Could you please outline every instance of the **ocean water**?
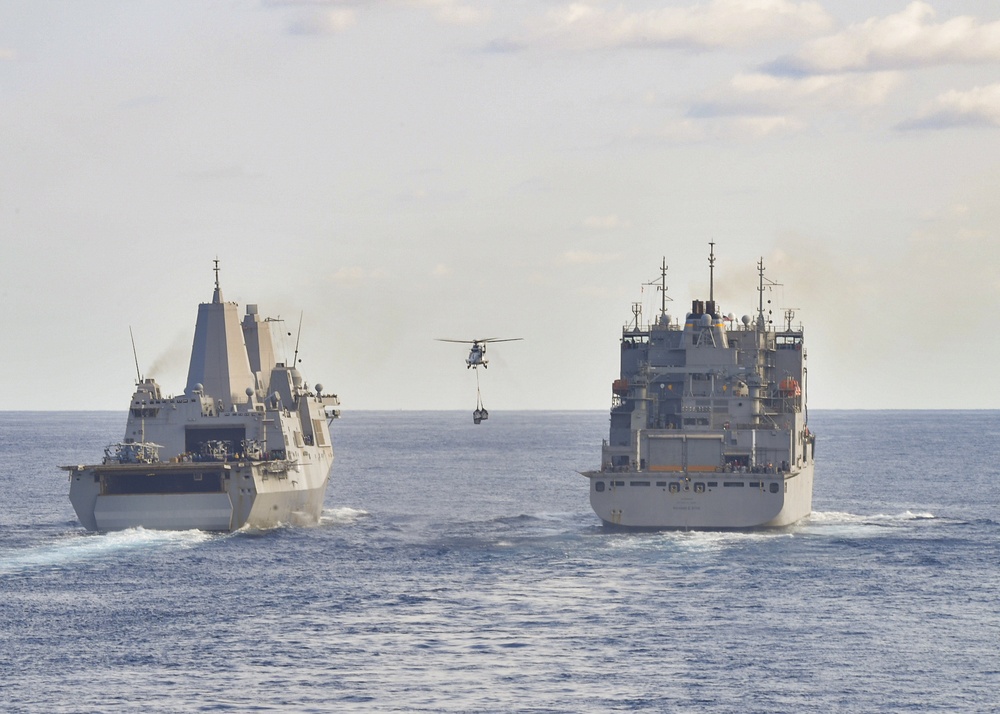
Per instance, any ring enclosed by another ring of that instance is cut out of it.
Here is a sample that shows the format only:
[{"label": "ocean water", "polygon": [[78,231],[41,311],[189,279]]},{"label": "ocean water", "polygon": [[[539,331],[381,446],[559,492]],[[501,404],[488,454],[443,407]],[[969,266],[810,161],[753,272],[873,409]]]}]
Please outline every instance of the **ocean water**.
[{"label": "ocean water", "polygon": [[589,506],[586,480],[575,472],[596,467],[608,420],[605,412],[494,412],[478,427],[465,412],[347,412],[333,427],[337,458],[320,525],[223,534],[143,531],[91,534],[81,530],[67,498],[68,482],[59,465],[93,462],[124,430],[124,415],[104,413],[0,413],[0,710],[7,712],[389,712],[988,712],[1000,699],[1000,412],[812,412],[810,425],[819,438],[813,516],[786,530],[740,533],[626,533],[604,530]]}]

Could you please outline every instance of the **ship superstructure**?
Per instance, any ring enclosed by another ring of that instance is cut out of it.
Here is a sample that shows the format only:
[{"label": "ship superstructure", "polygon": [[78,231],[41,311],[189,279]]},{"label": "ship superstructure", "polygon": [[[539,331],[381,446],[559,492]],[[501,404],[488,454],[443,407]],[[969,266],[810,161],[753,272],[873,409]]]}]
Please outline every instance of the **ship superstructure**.
[{"label": "ship superstructure", "polygon": [[339,415],[337,395],[324,393],[320,383],[310,389],[296,367],[297,353],[291,365],[276,360],[270,320],[261,320],[256,305],[249,305],[241,322],[236,303],[223,301],[215,262],[216,283],[212,301],[199,306],[186,389],[181,396],[164,396],[154,378],[139,379],[131,401],[123,442],[107,447],[102,464],[61,467],[69,472],[71,501],[82,525],[91,530],[118,530],[132,527],[229,531],[245,526],[268,527],[283,523],[316,523],[319,519],[334,457],[328,422]]},{"label": "ship superstructure", "polygon": [[666,260],[661,264],[661,308],[652,324],[642,324],[641,305],[633,305],[633,320],[622,329],[620,377],[613,382],[609,437],[603,444],[601,470],[589,472],[591,506],[606,525],[640,528],[720,529],[785,526],[799,520],[811,512],[815,437],[809,430],[806,397],[806,354],[802,325],[794,325],[794,311],[785,311],[783,324],[775,327],[765,309],[764,295],[774,283],[765,278],[763,260],[758,263],[759,304],[756,317],[724,315],[714,299],[714,247],[712,243],[708,301],[694,300],[682,323],[667,314]]}]

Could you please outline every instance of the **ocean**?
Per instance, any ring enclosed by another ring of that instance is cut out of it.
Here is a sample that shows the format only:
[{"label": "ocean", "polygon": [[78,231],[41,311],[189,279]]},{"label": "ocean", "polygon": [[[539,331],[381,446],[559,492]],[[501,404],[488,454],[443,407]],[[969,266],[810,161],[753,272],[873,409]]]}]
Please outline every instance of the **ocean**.
[{"label": "ocean", "polygon": [[812,411],[809,426],[818,436],[813,515],[791,528],[761,532],[618,532],[604,529],[590,508],[586,480],[575,472],[597,467],[608,424],[607,412],[494,412],[478,427],[468,412],[345,412],[332,428],[337,457],[320,525],[220,534],[134,530],[100,535],[83,532],[69,503],[67,477],[57,466],[95,461],[124,431],[124,413],[0,413],[0,702],[5,712],[988,712],[1000,703],[1000,411]]}]

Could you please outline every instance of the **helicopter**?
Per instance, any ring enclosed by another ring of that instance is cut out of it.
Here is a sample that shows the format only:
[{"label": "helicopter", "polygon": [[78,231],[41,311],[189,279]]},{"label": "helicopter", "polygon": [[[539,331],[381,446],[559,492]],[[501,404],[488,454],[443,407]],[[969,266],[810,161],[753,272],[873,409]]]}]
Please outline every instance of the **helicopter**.
[{"label": "helicopter", "polygon": [[498,342],[517,341],[524,338],[486,338],[470,340],[458,340],[438,338],[438,341],[466,344],[471,345],[470,352],[466,360],[467,369],[476,370],[477,396],[477,406],[473,413],[473,420],[476,425],[489,418],[489,414],[482,402],[479,384],[479,377],[478,366],[488,369],[488,361],[485,356],[488,343]]},{"label": "helicopter", "polygon": [[481,366],[486,370],[488,367],[488,361],[485,357],[488,343],[514,341],[522,340],[524,338],[486,338],[470,340],[459,340],[438,338],[438,341],[466,344],[471,344],[470,354],[466,359],[467,369],[471,368],[475,369]]}]

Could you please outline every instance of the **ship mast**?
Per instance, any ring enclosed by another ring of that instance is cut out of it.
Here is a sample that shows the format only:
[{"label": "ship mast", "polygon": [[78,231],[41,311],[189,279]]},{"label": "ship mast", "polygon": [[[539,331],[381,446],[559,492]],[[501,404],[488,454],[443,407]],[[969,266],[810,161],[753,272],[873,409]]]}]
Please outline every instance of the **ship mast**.
[{"label": "ship mast", "polygon": [[642,284],[645,286],[656,286],[656,290],[661,293],[661,306],[660,311],[661,319],[666,313],[666,302],[673,300],[667,294],[666,276],[668,267],[665,261],[665,257],[663,257],[661,263],[661,273],[659,282],[655,280],[648,282]]},{"label": "ship mast", "polygon": [[758,288],[759,296],[759,301],[757,327],[759,331],[764,332],[766,324],[764,313],[764,303],[763,296],[765,290],[769,290],[773,287],[780,286],[781,284],[764,277],[764,269],[763,258],[761,257],[758,262],[759,284]]},{"label": "ship mast", "polygon": [[714,265],[715,261],[714,250],[715,241],[710,241],[710,254],[709,258],[710,274],[710,291],[709,300],[714,303]]},{"label": "ship mast", "polygon": [[661,316],[666,314],[667,288],[666,281],[667,265],[665,261],[665,256],[663,256],[661,264],[661,283],[658,287],[658,289],[661,293]]},{"label": "ship mast", "polygon": [[759,298],[758,319],[757,321],[758,331],[762,331],[764,323],[763,304],[764,282],[764,271],[763,258],[761,257],[758,262],[759,284],[758,288]]},{"label": "ship mast", "polygon": [[213,303],[222,303],[222,298],[219,280],[219,258],[214,258],[215,288],[213,298]]}]

